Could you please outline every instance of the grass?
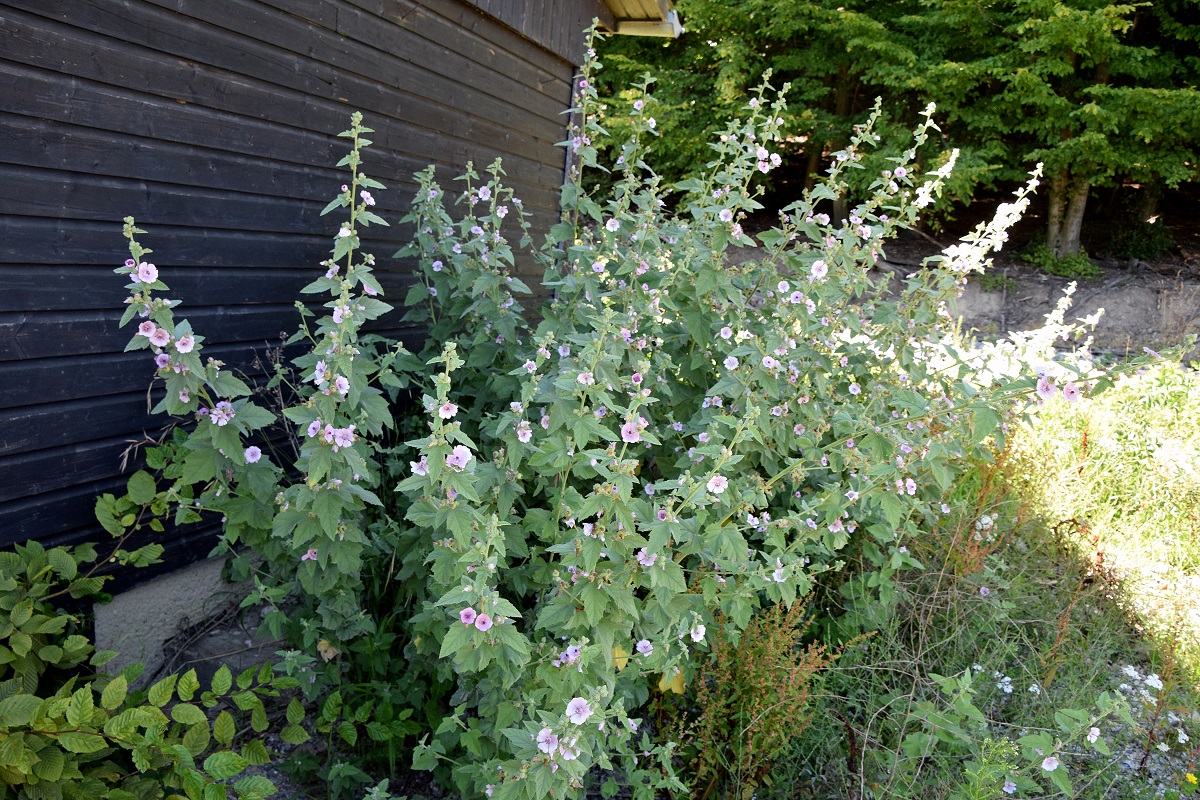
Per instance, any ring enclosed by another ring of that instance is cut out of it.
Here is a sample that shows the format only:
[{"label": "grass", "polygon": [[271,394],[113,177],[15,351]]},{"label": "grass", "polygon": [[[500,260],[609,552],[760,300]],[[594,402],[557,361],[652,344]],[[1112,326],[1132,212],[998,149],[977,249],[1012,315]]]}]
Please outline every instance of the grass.
[{"label": "grass", "polygon": [[[1200,373],[1163,366],[1122,381],[1111,391],[1073,405],[1057,399],[1038,410],[1031,422],[1011,430],[1010,445],[992,464],[976,464],[947,501],[950,511],[907,547],[926,569],[897,574],[895,613],[871,636],[845,649],[814,694],[811,722],[779,755],[756,798],[988,798],[1069,796],[1051,778],[1068,775],[1072,796],[1088,799],[1174,797],[1196,789],[1187,776],[1198,772],[1200,649],[1200,450]],[[1042,768],[1041,754],[1016,744],[1041,733],[1060,745],[1058,776]],[[1100,712],[1105,699],[1127,703],[1128,717]],[[1100,731],[1099,746],[1079,734],[1094,724]],[[1012,796],[1002,790],[1009,778],[1020,784]]]}]

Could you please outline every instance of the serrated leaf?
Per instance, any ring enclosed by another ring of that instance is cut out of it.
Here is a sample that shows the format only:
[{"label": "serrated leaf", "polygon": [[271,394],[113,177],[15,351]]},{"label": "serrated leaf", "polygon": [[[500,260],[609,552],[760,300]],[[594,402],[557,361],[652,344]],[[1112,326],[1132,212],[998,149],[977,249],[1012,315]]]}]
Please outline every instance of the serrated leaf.
[{"label": "serrated leaf", "polygon": [[0,701],[0,723],[8,727],[19,727],[28,725],[34,714],[41,705],[42,701],[39,697],[29,694],[17,694]]},{"label": "serrated leaf", "polygon": [[152,502],[157,491],[156,483],[151,475],[144,470],[139,470],[130,477],[127,483],[127,491],[131,500],[138,505],[145,505]]},{"label": "serrated leaf", "polygon": [[148,691],[148,699],[151,704],[157,707],[161,708],[171,701],[177,679],[177,675],[171,675],[153,684]]},{"label": "serrated leaf", "polygon": [[184,701],[190,701],[201,687],[194,669],[191,669],[179,678],[176,688],[179,698]]},{"label": "serrated leaf", "polygon": [[124,701],[128,691],[128,683],[123,674],[119,675],[106,686],[101,695],[101,705],[106,709],[113,710],[119,707]]},{"label": "serrated leaf", "polygon": [[253,765],[261,765],[270,763],[271,759],[261,739],[254,738],[250,740],[242,749],[242,755]]},{"label": "serrated leaf", "polygon": [[207,717],[203,711],[198,706],[188,703],[181,703],[174,706],[171,711],[171,718],[176,722],[187,725],[207,724]]},{"label": "serrated leaf", "polygon": [[66,709],[66,719],[71,726],[80,726],[86,724],[94,711],[94,701],[90,684],[75,691],[71,696],[71,700]]},{"label": "serrated leaf", "polygon": [[215,780],[227,780],[234,777],[243,771],[250,764],[245,758],[233,752],[223,751],[210,755],[204,762],[204,770]]},{"label": "serrated leaf", "polygon": [[242,795],[252,794],[265,797],[273,794],[277,791],[276,787],[270,780],[263,776],[249,776],[237,781],[234,785],[235,791]]},{"label": "serrated leaf", "polygon": [[310,737],[309,733],[297,724],[291,724],[283,728],[280,732],[280,736],[285,743],[297,745],[307,741]]},{"label": "serrated leaf", "polygon": [[33,765],[33,773],[44,781],[51,783],[57,782],[61,777],[66,760],[62,751],[52,746],[46,746],[38,752],[39,761]]},{"label": "serrated leaf", "polygon": [[218,715],[213,725],[212,733],[217,742],[223,746],[228,747],[232,744],[233,739],[236,732],[236,727],[232,715],[227,711],[222,710]]},{"label": "serrated leaf", "polygon": [[286,713],[286,718],[289,724],[298,724],[303,721],[304,715],[304,709],[298,698],[293,698],[289,703]]},{"label": "serrated leaf", "polygon": [[212,680],[212,691],[218,695],[223,695],[229,692],[232,686],[232,675],[230,670],[227,665],[222,665],[215,673]]},{"label": "serrated leaf", "polygon": [[211,737],[207,721],[200,724],[196,724],[189,727],[183,738],[183,745],[192,756],[198,756],[207,750],[211,742]]},{"label": "serrated leaf", "polygon": [[57,735],[58,743],[65,749],[74,753],[84,754],[98,751],[107,746],[107,740],[102,736],[94,733],[72,732],[64,732]]}]

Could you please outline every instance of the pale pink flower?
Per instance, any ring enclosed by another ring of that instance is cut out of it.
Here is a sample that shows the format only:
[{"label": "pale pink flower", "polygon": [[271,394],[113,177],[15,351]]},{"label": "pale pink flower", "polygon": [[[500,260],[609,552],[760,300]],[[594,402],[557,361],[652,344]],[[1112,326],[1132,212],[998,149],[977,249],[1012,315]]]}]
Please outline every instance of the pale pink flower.
[{"label": "pale pink flower", "polygon": [[721,475],[714,475],[707,481],[707,490],[715,494],[720,494],[724,492],[728,486],[728,482],[727,478]]},{"label": "pale pink flower", "polygon": [[1049,756],[1043,760],[1042,767],[1045,771],[1050,772],[1054,771],[1059,767],[1060,763],[1054,756]]},{"label": "pale pink flower", "polygon": [[424,476],[428,474],[428,466],[427,456],[422,455],[419,461],[414,462],[410,462],[410,467],[415,475]]},{"label": "pale pink flower", "polygon": [[587,386],[594,385],[595,382],[593,373],[589,372],[582,372],[577,377],[577,381],[581,384]]},{"label": "pale pink flower", "polygon": [[1064,398],[1069,402],[1073,403],[1080,399],[1081,395],[1081,392],[1078,386],[1073,382],[1068,382],[1063,386],[1062,390]]},{"label": "pale pink flower", "polygon": [[528,443],[532,437],[532,431],[530,423],[527,421],[523,420],[516,426],[517,436],[518,440],[523,443]]},{"label": "pale pink flower", "polygon": [[181,403],[186,403],[190,402],[190,395],[187,390],[180,391],[178,396]]},{"label": "pale pink flower", "polygon": [[344,376],[337,376],[334,381],[335,386],[339,394],[345,397],[348,393],[350,386],[348,379]]},{"label": "pale pink flower", "polygon": [[485,614],[479,614],[474,621],[474,625],[480,632],[485,632],[492,627],[492,620],[488,614],[484,613]]},{"label": "pale pink flower", "polygon": [[536,738],[538,749],[543,752],[552,755],[557,749],[559,745],[559,737],[553,733],[552,729],[547,727],[540,730]]},{"label": "pale pink flower", "polygon": [[704,639],[706,631],[705,625],[697,623],[690,632],[690,636],[694,642],[699,643]]},{"label": "pale pink flower", "polygon": [[477,614],[474,608],[468,607],[461,610],[459,616],[461,622],[465,625],[471,625],[476,622]]},{"label": "pale pink flower", "polygon": [[314,373],[312,378],[313,382],[318,384],[324,380],[327,372],[327,364],[323,359],[317,362],[314,368]]},{"label": "pale pink flower", "polygon": [[566,713],[570,721],[575,724],[583,724],[592,714],[592,710],[586,700],[581,697],[575,697],[567,704]]},{"label": "pale pink flower", "polygon": [[251,446],[246,448],[244,454],[244,458],[246,462],[251,464],[256,463],[260,460],[262,454],[260,448],[256,446]]},{"label": "pale pink flower", "polygon": [[606,229],[611,232],[615,232],[619,230],[620,226],[620,222],[616,219],[610,218],[605,224]]},{"label": "pale pink flower", "polygon": [[779,367],[780,363],[777,359],[769,355],[763,357],[761,362],[763,367],[767,369],[774,369]]},{"label": "pale pink flower", "polygon": [[158,278],[159,274],[155,265],[151,263],[143,262],[137,266],[137,277],[140,282],[147,283],[154,283]]},{"label": "pale pink flower", "polygon": [[733,332],[730,327],[726,326],[726,327],[721,328],[718,334],[721,338],[725,340],[729,340],[733,336]]},{"label": "pale pink flower", "polygon": [[334,437],[334,443],[336,447],[344,448],[352,445],[355,440],[355,436],[353,432],[354,426],[341,429],[335,429],[333,433]]},{"label": "pale pink flower", "polygon": [[1053,398],[1056,392],[1056,388],[1050,377],[1043,376],[1038,379],[1036,387],[1036,392],[1039,398],[1045,401]]},{"label": "pale pink flower", "polygon": [[147,320],[139,324],[138,331],[138,335],[149,338],[155,334],[157,328],[153,322]]},{"label": "pale pink flower", "polygon": [[726,208],[721,210],[718,214],[718,218],[723,222],[727,223],[732,222],[733,218],[733,212],[729,209]]},{"label": "pale pink flower", "polygon": [[1009,779],[1005,781],[1002,790],[1007,794],[1014,794],[1017,788],[1016,783]]},{"label": "pale pink flower", "polygon": [[731,355],[725,358],[723,363],[726,369],[730,370],[734,370],[738,368],[739,364],[739,360],[735,357]]},{"label": "pale pink flower", "polygon": [[823,279],[828,274],[828,268],[824,261],[820,260],[816,260],[813,264],[810,270],[811,277],[810,280],[815,281]]},{"label": "pale pink flower", "polygon": [[1100,730],[1096,727],[1091,727],[1086,737],[1087,741],[1094,744],[1098,739],[1100,735]]},{"label": "pale pink flower", "polygon": [[657,554],[648,552],[648,548],[642,547],[637,554],[637,560],[643,567],[651,567],[656,562]]},{"label": "pale pink flower", "polygon": [[182,336],[176,341],[175,346],[178,353],[185,354],[194,350],[195,342],[194,337],[190,332]]},{"label": "pale pink flower", "polygon": [[462,471],[469,463],[473,457],[469,449],[463,445],[458,445],[453,448],[452,453],[446,456],[446,462],[447,466],[455,471]]},{"label": "pale pink flower", "polygon": [[439,417],[444,420],[453,418],[458,413],[458,406],[451,402],[447,402],[438,409]]},{"label": "pale pink flower", "polygon": [[639,654],[646,655],[652,654],[653,646],[646,638],[638,641],[635,648]]},{"label": "pale pink flower", "polygon": [[168,367],[170,363],[170,355],[165,352],[161,352],[155,358],[156,366],[161,369],[164,369]]},{"label": "pale pink flower", "polygon": [[301,556],[301,561],[316,561],[318,553],[316,547],[312,548],[309,548],[304,555]]},{"label": "pale pink flower", "polygon": [[149,336],[149,340],[155,347],[164,347],[171,342],[171,336],[165,328],[158,328]]},{"label": "pale pink flower", "polygon": [[860,385],[853,381],[848,388],[850,394],[856,396],[861,394],[861,389]]},{"label": "pale pink flower", "polygon": [[631,420],[622,425],[621,430],[621,437],[624,442],[629,443],[636,443],[642,440],[637,423]]}]

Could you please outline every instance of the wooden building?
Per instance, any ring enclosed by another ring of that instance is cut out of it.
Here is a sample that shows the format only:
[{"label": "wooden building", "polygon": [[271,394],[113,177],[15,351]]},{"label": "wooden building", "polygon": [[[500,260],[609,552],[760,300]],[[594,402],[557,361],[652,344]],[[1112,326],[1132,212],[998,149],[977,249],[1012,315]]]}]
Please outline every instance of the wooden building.
[{"label": "wooden building", "polygon": [[[384,217],[395,222],[412,195],[410,174],[434,162],[446,181],[471,160],[481,167],[501,155],[511,183],[541,229],[554,222],[564,165],[565,118],[586,26],[595,18],[612,31],[671,36],[680,30],[665,0],[0,0],[0,548],[30,538],[57,544],[104,538],[92,518],[96,494],[120,491],[135,462],[121,463],[128,445],[162,425],[145,413],[152,367],[144,352],[122,354],[132,329],[118,329],[125,283],[111,271],[128,257],[120,220],[135,215],[180,311],[207,337],[205,352],[243,370],[298,324],[293,301],[329,251],[332,223],[318,214],[344,180],[332,165],[346,152],[346,140],[335,137],[357,109],[375,131],[365,170],[390,188],[377,196]],[[381,258],[380,272],[395,303],[409,267],[387,260],[406,232],[372,227],[367,248]],[[176,562],[207,552],[212,538],[199,533],[167,543]]]}]

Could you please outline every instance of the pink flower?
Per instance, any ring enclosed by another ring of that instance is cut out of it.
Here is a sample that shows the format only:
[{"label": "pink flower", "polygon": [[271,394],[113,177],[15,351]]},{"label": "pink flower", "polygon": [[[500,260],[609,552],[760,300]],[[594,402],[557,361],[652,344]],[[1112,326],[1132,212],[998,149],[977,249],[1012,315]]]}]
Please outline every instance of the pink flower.
[{"label": "pink flower", "polygon": [[341,448],[349,447],[355,442],[355,436],[353,432],[354,426],[341,429],[335,429],[333,433],[335,446]]},{"label": "pink flower", "polygon": [[516,426],[517,436],[518,440],[522,443],[528,443],[532,437],[532,431],[530,423],[527,421],[523,420]]},{"label": "pink flower", "polygon": [[726,208],[721,210],[718,214],[718,218],[723,222],[727,223],[732,222],[733,218],[733,213],[730,209]]},{"label": "pink flower", "polygon": [[155,265],[151,263],[143,262],[137,266],[137,278],[140,282],[147,283],[154,283],[158,278],[159,273]]},{"label": "pink flower", "polygon": [[621,437],[624,442],[629,443],[636,443],[642,440],[637,423],[631,420],[622,425],[621,430]]},{"label": "pink flower", "polygon": [[156,366],[161,369],[167,368],[170,363],[170,357],[168,353],[162,352],[155,357]]},{"label": "pink flower", "polygon": [[302,555],[300,561],[317,561],[317,548],[309,548],[303,556]]},{"label": "pink flower", "polygon": [[856,396],[861,394],[861,389],[860,385],[853,381],[848,388],[850,394]]},{"label": "pink flower", "polygon": [[485,614],[479,614],[474,621],[474,625],[480,632],[485,632],[491,628],[493,623],[492,620],[488,614],[484,613]]},{"label": "pink flower", "polygon": [[462,471],[469,463],[473,457],[469,449],[463,445],[457,445],[453,449],[452,453],[446,456],[446,462],[447,466],[455,471]]},{"label": "pink flower", "polygon": [[410,466],[414,474],[420,476],[424,476],[428,474],[428,465],[427,456],[422,455],[419,461],[415,462],[410,462]]},{"label": "pink flower", "polygon": [[344,398],[348,393],[350,386],[348,379],[344,376],[338,376],[334,382],[336,389]]},{"label": "pink flower", "polygon": [[155,347],[164,347],[171,342],[171,336],[165,328],[158,328],[149,336],[149,340]]},{"label": "pink flower", "polygon": [[642,547],[637,554],[637,560],[643,567],[652,567],[657,558],[657,554],[648,552],[648,548]]},{"label": "pink flower", "polygon": [[579,383],[586,386],[594,385],[595,382],[593,373],[589,372],[582,372],[577,377],[578,384]]},{"label": "pink flower", "polygon": [[615,232],[619,230],[620,226],[620,222],[616,219],[609,218],[605,224],[606,229],[611,232]]},{"label": "pink flower", "polygon": [[1065,399],[1069,402],[1073,403],[1080,399],[1081,395],[1081,392],[1078,386],[1073,382],[1067,382],[1063,387],[1062,391]]},{"label": "pink flower", "polygon": [[325,379],[327,368],[326,362],[323,359],[317,362],[314,368],[314,373],[312,379],[314,383],[320,383]]},{"label": "pink flower", "polygon": [[689,632],[693,642],[698,643],[704,639],[706,631],[705,625],[699,623]]},{"label": "pink flower", "polygon": [[147,320],[139,324],[138,331],[138,335],[149,338],[156,332],[157,328],[153,322]]},{"label": "pink flower", "polygon": [[1008,794],[1014,794],[1017,788],[1016,783],[1011,780],[1006,780],[1001,790]]},{"label": "pink flower", "polygon": [[643,655],[648,655],[652,653],[653,649],[653,645],[646,639],[643,639],[637,642],[636,647],[637,652]]},{"label": "pink flower", "polygon": [[451,402],[447,402],[439,408],[438,413],[440,418],[445,420],[453,418],[458,413],[458,406]]},{"label": "pink flower", "polygon": [[811,277],[810,281],[818,281],[824,278],[828,272],[828,268],[824,261],[819,260],[814,262],[810,270]]},{"label": "pink flower", "polygon": [[723,340],[728,340],[732,337],[733,333],[732,329],[727,326],[722,328],[721,328],[718,334]]},{"label": "pink flower", "polygon": [[557,749],[559,745],[559,737],[553,733],[552,729],[547,727],[540,730],[536,738],[538,749],[543,752],[552,755]]},{"label": "pink flower", "polygon": [[724,492],[728,486],[728,479],[721,475],[713,475],[707,483],[707,490],[715,494],[720,494]]},{"label": "pink flower", "polygon": [[1054,397],[1056,392],[1056,388],[1050,377],[1043,376],[1038,379],[1036,387],[1036,392],[1041,400],[1046,401]]},{"label": "pink flower", "polygon": [[468,607],[461,610],[459,616],[461,622],[465,625],[470,625],[474,623],[477,617],[476,611],[472,607]]},{"label": "pink flower", "polygon": [[739,364],[739,360],[735,357],[731,355],[725,358],[723,364],[727,370],[734,370],[738,368]]},{"label": "pink flower", "polygon": [[592,711],[589,705],[585,699],[581,697],[575,697],[567,704],[566,713],[570,721],[575,724],[583,724],[592,715]]},{"label": "pink flower", "polygon": [[1049,756],[1043,760],[1042,767],[1045,771],[1050,772],[1054,771],[1059,767],[1060,763],[1054,756]]},{"label": "pink flower", "polygon": [[246,448],[244,454],[244,458],[246,462],[251,464],[256,463],[260,460],[262,454],[260,448],[256,446],[251,446]]},{"label": "pink flower", "polygon": [[307,435],[309,438],[316,436],[320,433],[322,426],[320,419],[317,419],[310,423],[307,429]]},{"label": "pink flower", "polygon": [[1100,735],[1100,730],[1096,727],[1091,727],[1086,737],[1088,742],[1094,744],[1098,739]]},{"label": "pink flower", "polygon": [[195,344],[194,336],[190,333],[181,336],[176,342],[175,345],[177,352],[184,354],[192,351]]}]

